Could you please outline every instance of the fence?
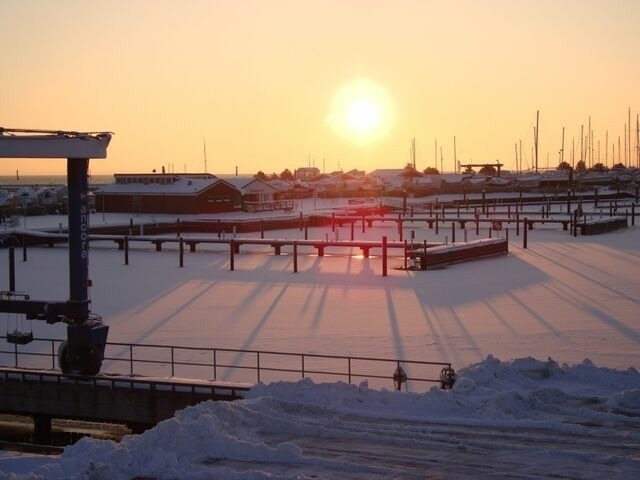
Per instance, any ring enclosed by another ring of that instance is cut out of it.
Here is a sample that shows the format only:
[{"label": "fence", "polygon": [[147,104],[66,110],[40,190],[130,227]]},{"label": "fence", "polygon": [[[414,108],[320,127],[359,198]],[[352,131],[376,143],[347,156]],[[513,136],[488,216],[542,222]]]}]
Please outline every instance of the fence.
[{"label": "fence", "polygon": [[[436,383],[445,389],[451,388],[455,380],[455,373],[449,362],[419,361],[350,356],[339,356],[258,350],[211,348],[108,342],[102,370],[110,374],[137,376],[205,378],[209,380],[250,383],[281,381],[296,381],[303,378],[311,378],[318,381],[346,381],[350,383],[366,380],[373,386],[403,388],[408,389],[411,381],[411,391],[424,391],[424,384]],[[40,338],[27,345],[12,344],[14,349],[0,349],[0,358],[5,365],[9,361],[15,368],[56,368],[57,351],[63,340]],[[6,336],[0,336],[0,340],[6,340]]]}]

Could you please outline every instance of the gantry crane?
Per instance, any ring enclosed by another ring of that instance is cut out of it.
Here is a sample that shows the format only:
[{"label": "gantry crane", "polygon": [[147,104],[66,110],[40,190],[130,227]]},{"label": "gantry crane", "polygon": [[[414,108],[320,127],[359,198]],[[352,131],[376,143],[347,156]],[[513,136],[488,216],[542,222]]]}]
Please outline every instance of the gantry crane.
[{"label": "gantry crane", "polygon": [[[89,244],[88,218],[89,212],[87,203],[88,191],[88,167],[90,158],[106,158],[111,132],[81,132],[0,128],[0,158],[67,158],[69,259],[69,298],[65,301],[34,300],[26,295],[5,295],[0,298],[0,312],[25,314],[27,319],[43,320],[50,324],[61,322],[67,323],[67,340],[61,343],[58,352],[58,364],[63,373],[77,373],[95,376],[101,368],[109,327],[103,323],[100,317],[90,311],[88,266]],[[16,343],[27,343],[17,338],[7,336],[8,341]]]}]

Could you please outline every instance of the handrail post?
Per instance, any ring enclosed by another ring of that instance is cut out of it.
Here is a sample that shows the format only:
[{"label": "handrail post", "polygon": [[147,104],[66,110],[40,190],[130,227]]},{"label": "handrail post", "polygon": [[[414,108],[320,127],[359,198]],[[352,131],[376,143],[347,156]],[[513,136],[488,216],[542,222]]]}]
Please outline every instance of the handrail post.
[{"label": "handrail post", "polygon": [[130,361],[130,375],[133,375],[133,345],[131,344],[129,345]]},{"label": "handrail post", "polygon": [[351,357],[348,357],[348,381],[350,385],[351,383]]},{"label": "handrail post", "polygon": [[213,373],[214,371],[213,379],[216,380],[217,378],[217,361],[216,354],[217,352],[215,348],[213,350]]},{"label": "handrail post", "polygon": [[18,348],[17,344],[14,344],[14,348],[15,362],[15,366],[17,369],[18,365]]},{"label": "handrail post", "polygon": [[52,369],[55,369],[55,340],[51,340],[51,347],[52,365]]},{"label": "handrail post", "polygon": [[174,359],[174,348],[172,345],[171,350],[171,376],[173,377],[175,376]]},{"label": "handrail post", "polygon": [[305,356],[303,353],[301,356],[301,372],[302,378],[305,378]]}]

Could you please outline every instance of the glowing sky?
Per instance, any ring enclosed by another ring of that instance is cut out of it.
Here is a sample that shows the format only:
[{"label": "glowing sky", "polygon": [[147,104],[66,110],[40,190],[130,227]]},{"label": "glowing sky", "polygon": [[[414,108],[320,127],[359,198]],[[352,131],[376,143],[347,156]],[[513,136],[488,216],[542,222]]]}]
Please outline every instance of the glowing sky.
[{"label": "glowing sky", "polygon": [[[573,137],[579,150],[580,127],[591,117],[595,149],[599,140],[604,161],[606,130],[610,146],[622,137],[630,107],[634,149],[636,116],[640,109],[640,32],[640,0],[476,0],[449,2],[424,0],[254,1],[65,0],[59,2],[25,0],[0,3],[0,127],[114,131],[108,159],[91,161],[91,173],[146,172],[163,167],[177,172],[204,170],[203,140],[207,140],[207,171],[214,173],[278,172],[312,164],[323,170],[401,168],[410,158],[411,139],[416,137],[418,169],[434,165],[435,141],[443,148],[444,170],[453,170],[453,138],[455,134],[459,161],[500,161],[514,167],[514,144],[522,139],[525,166],[530,165],[536,110],[540,110],[540,165],[557,165],[563,126],[565,130],[565,159],[570,154]],[[1,160],[0,174],[65,173],[64,160]]]}]

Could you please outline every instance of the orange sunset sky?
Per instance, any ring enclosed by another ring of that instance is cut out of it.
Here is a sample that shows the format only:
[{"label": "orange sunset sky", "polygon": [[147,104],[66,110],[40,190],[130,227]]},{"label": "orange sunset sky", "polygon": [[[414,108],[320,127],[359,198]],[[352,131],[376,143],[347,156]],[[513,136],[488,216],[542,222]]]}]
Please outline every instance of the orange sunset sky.
[{"label": "orange sunset sky", "polygon": [[[625,126],[631,108],[632,159],[636,158],[636,117],[640,108],[640,0],[522,0],[410,1],[346,0],[337,1],[73,0],[0,2],[0,127],[115,131],[107,159],[91,161],[91,174],[161,170],[203,172],[205,141],[208,173],[271,172],[311,165],[325,171],[403,167],[410,158],[411,138],[416,138],[416,164],[420,170],[435,164],[435,141],[440,169],[440,146],[445,171],[453,171],[453,137],[461,163],[502,161],[509,168],[515,168],[515,143],[522,140],[523,166],[532,165],[531,153],[536,113],[540,109],[540,166],[557,166],[565,126],[565,160],[570,160],[573,140],[579,156],[580,128],[591,118],[595,150],[600,141],[600,158],[611,163],[613,145],[618,158],[618,136],[624,148]],[[66,161],[0,159],[0,175],[65,173]]]}]

